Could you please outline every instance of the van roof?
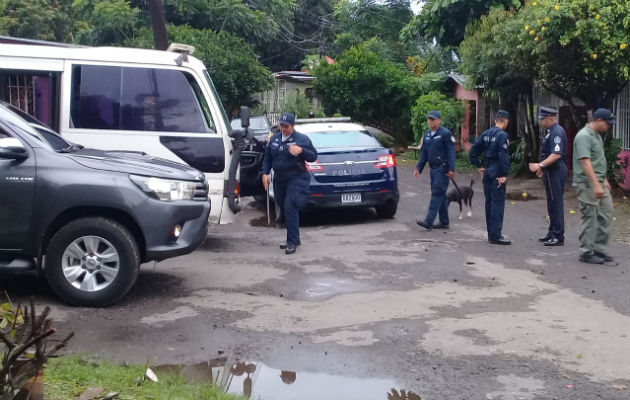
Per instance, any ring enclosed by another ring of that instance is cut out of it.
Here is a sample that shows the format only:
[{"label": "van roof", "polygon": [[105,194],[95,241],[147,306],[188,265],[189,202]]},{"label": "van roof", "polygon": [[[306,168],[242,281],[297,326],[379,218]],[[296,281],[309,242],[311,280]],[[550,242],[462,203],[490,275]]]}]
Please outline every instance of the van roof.
[{"label": "van roof", "polygon": [[[118,47],[60,47],[44,45],[34,45],[12,44],[0,43],[0,57],[6,57],[36,59],[72,60],[85,61],[100,61],[109,62],[153,64],[172,66],[177,66],[176,59],[182,54],[174,52],[146,49]],[[188,55],[188,61],[183,64],[193,67],[204,68],[202,62],[198,59],[192,56]]]}]

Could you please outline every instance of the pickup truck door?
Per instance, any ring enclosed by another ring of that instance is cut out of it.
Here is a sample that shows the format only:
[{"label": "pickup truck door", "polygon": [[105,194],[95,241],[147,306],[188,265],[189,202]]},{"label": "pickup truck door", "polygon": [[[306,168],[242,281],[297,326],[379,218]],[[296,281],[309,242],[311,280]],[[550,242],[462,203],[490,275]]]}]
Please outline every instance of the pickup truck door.
[{"label": "pickup truck door", "polygon": [[[36,168],[36,162],[32,149],[22,141],[29,152],[29,158],[22,160],[14,160],[0,159],[0,251],[18,251],[24,249],[28,239],[35,198]],[[11,136],[0,123],[0,137]]]}]

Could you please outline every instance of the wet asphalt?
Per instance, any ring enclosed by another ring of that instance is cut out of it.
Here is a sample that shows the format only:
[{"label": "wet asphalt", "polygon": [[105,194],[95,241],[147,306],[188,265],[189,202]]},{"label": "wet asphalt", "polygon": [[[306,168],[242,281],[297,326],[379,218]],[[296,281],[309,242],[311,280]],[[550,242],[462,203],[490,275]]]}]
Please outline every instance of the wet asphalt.
[{"label": "wet asphalt", "polygon": [[427,173],[414,180],[411,167],[399,167],[400,204],[394,220],[380,220],[372,210],[352,209],[320,211],[302,216],[302,246],[290,257],[276,247],[284,240],[284,230],[265,226],[264,205],[244,198],[244,210],[232,224],[211,226],[207,241],[191,255],[144,266],[133,290],[120,304],[104,309],[71,308],[59,302],[44,282],[30,277],[0,278],[14,302],[34,295],[38,306],[49,305],[60,337],[70,330],[76,334],[67,351],[98,356],[118,362],[144,363],[148,358],[154,366],[182,365],[189,380],[216,382],[229,392],[261,399],[418,399],[410,391],[425,399],[628,399],[630,383],[630,264],[628,200],[619,199],[610,253],[619,260],[600,267],[577,262],[579,212],[574,192],[569,188],[565,197],[567,239],[564,247],[545,248],[535,239],[546,231],[546,205],[540,182],[508,183],[504,233],[514,241],[512,246],[489,245],[485,237],[482,190],[478,176],[469,173],[455,177],[460,187],[475,179],[472,216],[459,220],[457,205],[450,204],[451,229],[426,231],[414,222],[425,215],[430,197]]}]

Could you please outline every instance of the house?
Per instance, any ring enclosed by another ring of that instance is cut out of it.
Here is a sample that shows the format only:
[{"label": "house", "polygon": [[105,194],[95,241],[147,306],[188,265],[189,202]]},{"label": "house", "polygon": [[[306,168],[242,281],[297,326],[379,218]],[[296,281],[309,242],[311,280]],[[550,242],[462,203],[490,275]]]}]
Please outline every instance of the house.
[{"label": "house", "polygon": [[457,99],[461,100],[465,111],[460,130],[460,136],[459,144],[460,148],[469,151],[472,145],[471,142],[487,128],[486,101],[483,95],[483,87],[477,87],[472,90],[466,89],[464,86],[465,79],[464,75],[453,73],[449,73],[446,84],[447,88],[453,95]]},{"label": "house", "polygon": [[[311,101],[313,109],[321,108],[321,100],[315,94],[313,84],[316,77],[304,71],[281,71],[272,74],[275,80],[274,88],[256,95],[261,107],[268,116],[273,124],[275,122],[273,117],[282,112],[285,102],[293,95],[301,94]],[[297,116],[300,117],[308,117],[306,116]]]}]

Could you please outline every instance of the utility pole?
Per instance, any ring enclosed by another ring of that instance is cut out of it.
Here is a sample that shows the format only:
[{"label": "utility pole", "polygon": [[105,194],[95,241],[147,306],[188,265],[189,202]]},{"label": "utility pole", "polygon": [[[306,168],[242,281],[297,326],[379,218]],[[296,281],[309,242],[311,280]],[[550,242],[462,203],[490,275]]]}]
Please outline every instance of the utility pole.
[{"label": "utility pole", "polygon": [[150,0],[150,10],[151,20],[153,35],[154,39],[155,49],[160,50],[167,50],[168,44],[167,33],[162,0]]}]

